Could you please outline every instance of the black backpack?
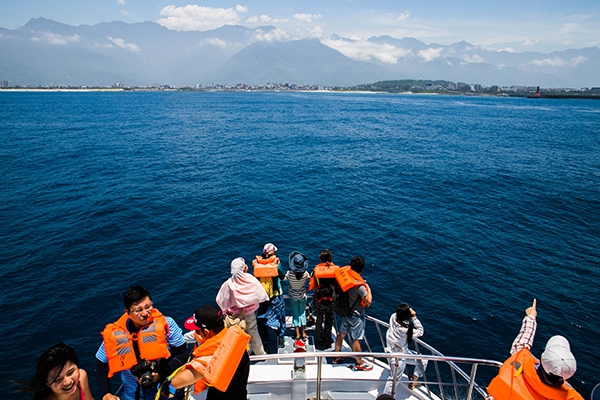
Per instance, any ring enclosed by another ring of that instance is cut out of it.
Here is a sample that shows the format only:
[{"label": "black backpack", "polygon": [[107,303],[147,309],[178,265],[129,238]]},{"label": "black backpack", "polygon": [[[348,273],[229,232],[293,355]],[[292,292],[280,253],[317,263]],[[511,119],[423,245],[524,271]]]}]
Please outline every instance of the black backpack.
[{"label": "black backpack", "polygon": [[353,311],[355,306],[360,299],[360,295],[356,299],[352,299],[349,295],[348,291],[344,292],[341,288],[336,282],[333,286],[334,288],[333,305],[334,303],[334,311],[338,316],[343,317],[348,317],[353,315]]}]

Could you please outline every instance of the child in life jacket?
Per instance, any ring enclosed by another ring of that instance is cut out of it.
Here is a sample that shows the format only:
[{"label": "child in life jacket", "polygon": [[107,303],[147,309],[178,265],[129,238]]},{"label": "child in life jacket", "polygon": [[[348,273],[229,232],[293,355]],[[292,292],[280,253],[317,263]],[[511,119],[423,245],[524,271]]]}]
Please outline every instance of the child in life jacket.
[{"label": "child in life jacket", "polygon": [[306,341],[308,337],[305,330],[306,326],[306,307],[307,297],[306,284],[310,277],[307,271],[308,261],[306,256],[299,252],[295,251],[290,254],[289,259],[290,270],[285,274],[285,279],[289,281],[289,290],[288,294],[290,301],[290,305],[292,310],[293,324],[296,334],[296,340],[302,339]]}]

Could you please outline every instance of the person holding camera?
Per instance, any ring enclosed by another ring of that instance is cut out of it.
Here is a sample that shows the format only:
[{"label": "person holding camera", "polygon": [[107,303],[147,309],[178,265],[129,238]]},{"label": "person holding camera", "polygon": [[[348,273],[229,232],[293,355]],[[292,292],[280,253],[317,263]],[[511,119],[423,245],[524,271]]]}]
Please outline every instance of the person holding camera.
[{"label": "person holding camera", "polygon": [[[205,305],[196,309],[193,315],[186,320],[184,327],[193,332],[196,343],[196,346],[192,354],[193,358],[185,367],[177,372],[161,389],[163,393],[169,386],[175,389],[179,389],[194,384],[194,395],[207,389],[206,400],[247,400],[247,385],[250,368],[250,360],[247,348],[249,337],[237,326],[226,328],[224,322],[224,313],[218,308],[211,305]],[[223,346],[230,350],[221,354],[221,363],[227,366],[219,379],[219,384],[215,381],[209,382],[205,375],[208,371],[207,360],[213,357],[217,357],[218,349]],[[229,330],[234,330],[233,335],[241,340],[241,344],[228,342],[227,337]],[[242,335],[234,335],[237,328]]]},{"label": "person holding camera", "polygon": [[156,386],[175,370],[186,363],[188,354],[186,344],[180,328],[172,318],[162,315],[153,305],[149,292],[141,286],[132,286],[124,295],[124,314],[115,322],[107,325],[102,333],[103,341],[96,354],[96,376],[103,400],[119,400],[120,398],[111,393],[110,380],[116,372],[120,372],[124,390],[122,400],[154,400],[157,392]]}]

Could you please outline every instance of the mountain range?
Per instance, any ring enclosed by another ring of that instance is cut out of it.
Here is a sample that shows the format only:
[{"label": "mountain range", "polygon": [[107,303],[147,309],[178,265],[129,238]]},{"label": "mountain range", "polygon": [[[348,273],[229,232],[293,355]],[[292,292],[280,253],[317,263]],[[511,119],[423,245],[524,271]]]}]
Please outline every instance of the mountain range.
[{"label": "mountain range", "polygon": [[[600,49],[595,47],[548,53],[503,51],[476,46],[463,41],[449,45],[427,44],[413,38],[398,39],[388,36],[373,37],[363,42],[334,35],[325,40],[313,39],[289,40],[290,35],[271,26],[252,28],[226,25],[210,31],[173,31],[153,22],[133,23],[113,22],[74,26],[36,17],[23,26],[12,30],[0,28],[0,79],[14,85],[110,86],[118,82],[134,86],[148,86],[156,83],[176,86],[200,84],[206,86],[216,83],[227,85],[242,83],[253,85],[272,83],[306,84],[328,86],[349,86],[385,80],[408,79],[438,79],[476,84],[505,86],[516,85],[551,87],[583,87],[600,86]],[[375,51],[365,51],[358,57],[351,58],[334,48],[346,49],[354,47],[386,49],[388,57],[379,57]]]}]

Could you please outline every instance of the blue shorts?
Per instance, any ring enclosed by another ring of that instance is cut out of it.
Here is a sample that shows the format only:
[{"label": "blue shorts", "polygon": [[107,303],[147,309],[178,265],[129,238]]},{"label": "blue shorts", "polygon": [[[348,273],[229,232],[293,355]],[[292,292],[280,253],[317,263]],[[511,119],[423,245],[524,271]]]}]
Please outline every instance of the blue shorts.
[{"label": "blue shorts", "polygon": [[344,333],[348,335],[349,340],[351,347],[353,342],[359,340],[363,340],[364,336],[365,328],[365,324],[366,320],[364,315],[362,316],[357,316],[353,315],[351,316],[342,318],[342,322],[340,328],[340,332]]}]

